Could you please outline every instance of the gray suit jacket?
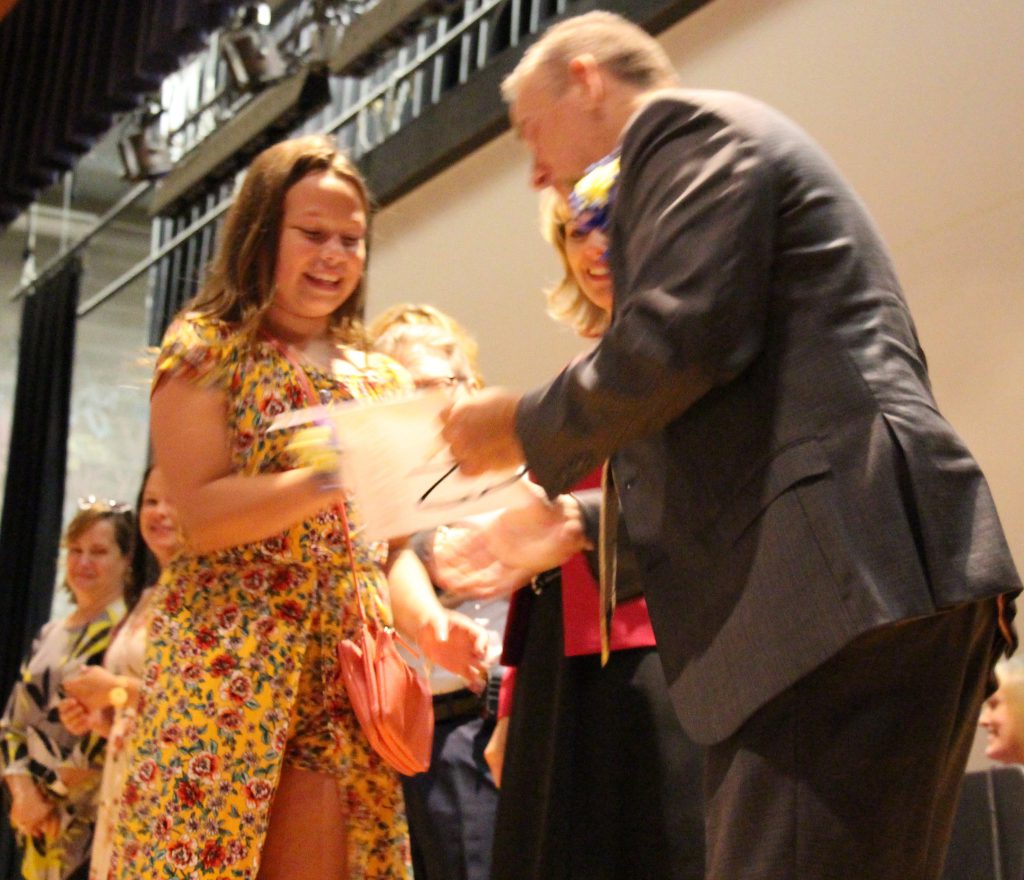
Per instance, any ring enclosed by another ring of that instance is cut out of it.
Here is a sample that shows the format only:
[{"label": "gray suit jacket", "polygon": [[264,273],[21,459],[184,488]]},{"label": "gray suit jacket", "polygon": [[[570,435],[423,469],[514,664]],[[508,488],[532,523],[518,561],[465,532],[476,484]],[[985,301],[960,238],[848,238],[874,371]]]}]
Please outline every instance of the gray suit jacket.
[{"label": "gray suit jacket", "polygon": [[937,409],[912,320],[885,247],[861,203],[817,145],[791,121],[757,101],[734,93],[682,91],[663,92],[632,119],[622,142],[622,171],[609,226],[616,309],[611,327],[593,352],[520,402],[516,427],[535,477],[551,492],[563,490],[611,453],[625,521],[642,569],[647,599],[675,707],[688,734],[703,743],[717,742],[734,732],[751,713],[868,629],[1021,588],[987,485],[975,461]]}]

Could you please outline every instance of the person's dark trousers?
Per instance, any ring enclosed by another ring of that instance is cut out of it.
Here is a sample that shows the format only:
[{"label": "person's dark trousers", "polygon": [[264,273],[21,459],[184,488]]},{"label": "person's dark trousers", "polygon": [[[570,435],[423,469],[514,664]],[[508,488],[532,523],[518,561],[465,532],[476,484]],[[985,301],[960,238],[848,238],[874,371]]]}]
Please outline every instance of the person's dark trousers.
[{"label": "person's dark trousers", "polygon": [[995,601],[991,599],[925,618],[889,626],[864,635],[757,712],[734,736],[709,749],[706,782],[709,878],[716,880],[932,880],[940,876],[962,777],[983,700],[994,684],[991,670],[1004,644],[997,630]]},{"label": "person's dark trousers", "polygon": [[573,780],[586,780],[566,793],[571,841],[567,848],[568,879],[575,880],[702,880],[713,875],[705,874],[703,802],[700,794],[705,751],[690,740],[678,724],[667,691],[660,659],[652,648],[614,650],[603,668],[598,654],[565,659],[574,670],[577,721],[570,753]]},{"label": "person's dark trousers", "polygon": [[431,766],[428,772],[402,779],[410,832],[415,880],[489,880],[498,793],[482,753],[494,729],[494,721],[481,719],[479,715],[438,721],[435,726]]}]

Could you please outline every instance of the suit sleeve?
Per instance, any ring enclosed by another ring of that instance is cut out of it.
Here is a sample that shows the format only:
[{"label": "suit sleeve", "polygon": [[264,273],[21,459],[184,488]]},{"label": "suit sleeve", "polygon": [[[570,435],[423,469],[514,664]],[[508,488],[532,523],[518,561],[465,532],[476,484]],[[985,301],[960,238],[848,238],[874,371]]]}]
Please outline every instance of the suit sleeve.
[{"label": "suit sleeve", "polygon": [[616,450],[656,433],[717,387],[729,383],[755,359],[764,344],[776,198],[758,142],[740,126],[710,110],[676,99],[661,99],[644,109],[629,127],[623,145],[619,190],[611,221],[611,257],[615,287],[615,311],[611,326],[593,352],[562,371],[551,383],[524,396],[517,411],[517,432],[536,480],[551,493],[562,491]]}]

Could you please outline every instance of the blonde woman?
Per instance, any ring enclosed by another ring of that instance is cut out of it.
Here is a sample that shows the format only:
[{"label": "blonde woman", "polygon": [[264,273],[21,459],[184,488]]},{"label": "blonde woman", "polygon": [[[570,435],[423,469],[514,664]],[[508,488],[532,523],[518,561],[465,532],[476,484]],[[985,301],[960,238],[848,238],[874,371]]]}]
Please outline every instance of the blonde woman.
[{"label": "blonde woman", "polygon": [[[620,546],[619,600],[610,624],[608,664],[600,663],[598,590],[592,565],[579,553],[520,592],[513,603],[506,638],[506,660],[516,664],[503,683],[498,725],[485,754],[502,786],[496,828],[493,880],[545,880],[551,876],[582,880],[704,880],[703,796],[701,792],[702,752],[683,732],[671,707],[638,572],[626,567],[627,550]],[[551,190],[542,196],[542,231],[561,258],[565,276],[546,293],[549,313],[584,337],[600,336],[609,324],[614,294],[607,258],[608,237],[573,220],[565,202]],[[599,486],[599,473],[575,486],[577,491]]]},{"label": "blonde woman", "polygon": [[1024,659],[1018,654],[997,663],[995,670],[999,685],[997,690],[984,703],[978,724],[986,731],[987,738],[985,753],[989,759],[1003,763],[1024,764]]}]

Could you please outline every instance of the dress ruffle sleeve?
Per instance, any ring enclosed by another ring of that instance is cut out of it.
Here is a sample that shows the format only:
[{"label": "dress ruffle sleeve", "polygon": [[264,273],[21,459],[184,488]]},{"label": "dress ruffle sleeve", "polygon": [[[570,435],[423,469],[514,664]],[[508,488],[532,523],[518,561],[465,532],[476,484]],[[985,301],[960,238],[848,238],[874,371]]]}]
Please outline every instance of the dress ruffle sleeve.
[{"label": "dress ruffle sleeve", "polygon": [[164,378],[175,376],[181,377],[198,384],[228,391],[234,382],[239,362],[239,337],[236,328],[227,322],[195,313],[189,313],[174,320],[165,333],[157,360],[151,391],[155,391]]}]

